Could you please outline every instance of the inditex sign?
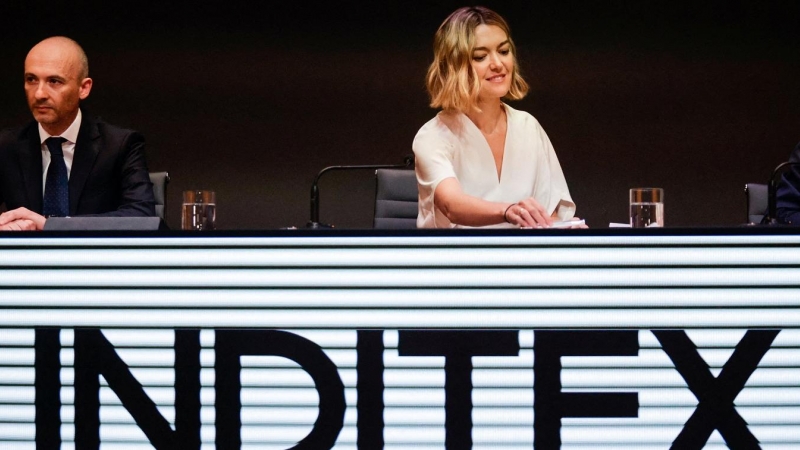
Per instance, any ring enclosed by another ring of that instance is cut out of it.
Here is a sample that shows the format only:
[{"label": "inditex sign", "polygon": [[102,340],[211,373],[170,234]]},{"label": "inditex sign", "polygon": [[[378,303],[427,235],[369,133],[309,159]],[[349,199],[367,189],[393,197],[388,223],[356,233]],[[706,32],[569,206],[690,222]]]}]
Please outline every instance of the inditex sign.
[{"label": "inditex sign", "polygon": [[94,238],[0,238],[0,394],[0,447],[5,448],[179,448],[439,449],[660,448],[797,448],[800,444],[800,316],[797,311],[800,237],[760,235],[706,236],[589,236],[567,233],[555,235],[506,235],[378,237]]}]

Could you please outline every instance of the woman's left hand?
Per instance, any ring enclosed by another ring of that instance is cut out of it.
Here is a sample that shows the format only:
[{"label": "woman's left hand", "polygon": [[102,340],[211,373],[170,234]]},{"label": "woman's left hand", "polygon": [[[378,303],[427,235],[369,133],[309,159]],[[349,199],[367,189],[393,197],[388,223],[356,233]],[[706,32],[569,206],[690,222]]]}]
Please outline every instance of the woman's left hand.
[{"label": "woman's left hand", "polygon": [[504,217],[507,222],[523,227],[540,228],[546,228],[552,225],[553,221],[543,206],[532,197],[520,201],[515,204],[510,205],[507,209]]}]

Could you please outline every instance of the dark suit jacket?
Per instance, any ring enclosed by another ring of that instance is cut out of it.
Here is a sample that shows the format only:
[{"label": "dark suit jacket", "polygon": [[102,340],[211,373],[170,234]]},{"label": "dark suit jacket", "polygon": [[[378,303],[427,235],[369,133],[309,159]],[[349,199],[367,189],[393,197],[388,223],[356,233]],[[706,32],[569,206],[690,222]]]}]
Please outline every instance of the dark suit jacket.
[{"label": "dark suit jacket", "polygon": [[[69,216],[89,215],[112,216],[155,216],[155,201],[144,155],[144,138],[140,133],[113,126],[92,118],[84,113],[76,144],[74,157],[69,178]],[[24,207],[37,213],[42,214],[43,195],[42,151],[36,121],[22,128],[0,132],[0,203],[5,203],[8,210]]]},{"label": "dark suit jacket", "polygon": [[[779,222],[796,225],[800,225],[800,167],[793,166],[786,171],[778,185],[778,189],[776,194],[776,215]],[[800,163],[800,144],[799,142],[790,156],[789,161],[795,163]]]}]

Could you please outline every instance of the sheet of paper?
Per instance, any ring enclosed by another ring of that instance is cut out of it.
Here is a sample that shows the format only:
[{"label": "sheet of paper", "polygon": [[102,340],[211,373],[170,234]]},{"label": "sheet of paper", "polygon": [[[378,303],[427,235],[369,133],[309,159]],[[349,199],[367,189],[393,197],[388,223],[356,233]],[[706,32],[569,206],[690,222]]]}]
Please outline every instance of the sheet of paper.
[{"label": "sheet of paper", "polygon": [[[535,228],[567,228],[575,226],[579,226],[585,224],[584,218],[579,220],[559,221],[552,222],[554,223],[548,227],[544,227],[540,226]],[[535,227],[521,227],[521,229],[532,229]]]}]

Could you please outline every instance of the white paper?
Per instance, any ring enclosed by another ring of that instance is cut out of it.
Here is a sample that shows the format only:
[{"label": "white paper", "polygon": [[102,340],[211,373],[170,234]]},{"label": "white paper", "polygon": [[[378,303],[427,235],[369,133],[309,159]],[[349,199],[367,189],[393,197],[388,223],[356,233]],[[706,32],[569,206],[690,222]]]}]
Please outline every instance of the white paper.
[{"label": "white paper", "polygon": [[[557,221],[553,222],[550,226],[538,226],[534,228],[540,229],[543,228],[567,228],[571,227],[578,226],[585,224],[584,218],[579,220]],[[535,227],[521,227],[521,229],[532,229]]]},{"label": "white paper", "polygon": [[628,223],[615,223],[611,222],[613,223],[609,223],[609,228],[631,228],[631,225]]}]

